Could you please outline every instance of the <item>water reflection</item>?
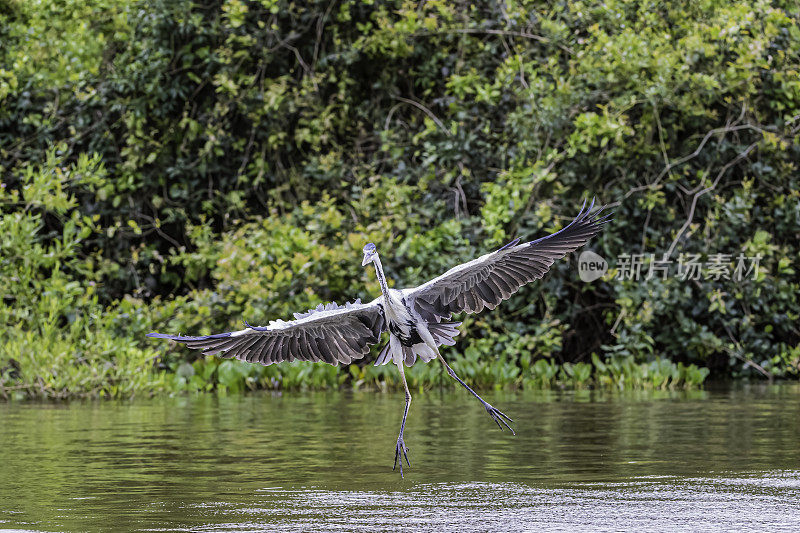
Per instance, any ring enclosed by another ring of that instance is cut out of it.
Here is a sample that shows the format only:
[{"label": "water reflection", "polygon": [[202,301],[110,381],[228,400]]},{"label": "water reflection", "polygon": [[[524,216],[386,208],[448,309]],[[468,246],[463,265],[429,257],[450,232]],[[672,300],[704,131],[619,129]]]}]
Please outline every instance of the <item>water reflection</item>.
[{"label": "water reflection", "polygon": [[414,398],[406,435],[412,465],[403,481],[391,471],[394,443],[403,406],[402,396],[362,393],[269,394],[231,397],[199,396],[114,403],[0,404],[2,463],[0,467],[0,527],[39,530],[135,529],[144,530],[359,530],[383,529],[462,530],[469,524],[485,530],[512,530],[567,527],[669,529],[683,525],[738,529],[737,525],[800,528],[800,389],[796,385],[699,391],[610,393],[593,391],[488,394],[487,400],[516,419],[517,437],[499,431],[478,403],[460,391],[429,392]]}]

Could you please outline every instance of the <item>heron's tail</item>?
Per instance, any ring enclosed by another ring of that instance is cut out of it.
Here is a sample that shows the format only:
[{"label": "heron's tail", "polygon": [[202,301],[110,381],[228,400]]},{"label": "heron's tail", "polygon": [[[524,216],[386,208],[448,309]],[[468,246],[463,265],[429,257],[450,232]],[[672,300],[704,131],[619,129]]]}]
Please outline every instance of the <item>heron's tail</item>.
[{"label": "heron's tail", "polygon": [[460,331],[456,328],[461,325],[461,322],[432,322],[427,324],[428,329],[436,341],[437,345],[446,345],[451,346],[455,344],[455,337],[459,335]]},{"label": "heron's tail", "polygon": [[379,366],[384,365],[392,360],[391,354],[390,343],[388,340],[385,345],[382,349],[374,364],[375,366]]},{"label": "heron's tail", "polygon": [[[455,344],[455,338],[460,332],[457,328],[462,322],[443,322],[437,323],[433,322],[427,324],[428,329],[431,334],[438,345],[446,345],[451,346]],[[418,355],[426,362],[428,362],[436,357],[435,353],[426,344],[422,343],[411,347],[402,346],[403,356],[406,366],[410,366],[414,364]],[[387,342],[380,352],[374,364],[376,366],[381,366],[393,361],[393,359],[389,342]]]}]

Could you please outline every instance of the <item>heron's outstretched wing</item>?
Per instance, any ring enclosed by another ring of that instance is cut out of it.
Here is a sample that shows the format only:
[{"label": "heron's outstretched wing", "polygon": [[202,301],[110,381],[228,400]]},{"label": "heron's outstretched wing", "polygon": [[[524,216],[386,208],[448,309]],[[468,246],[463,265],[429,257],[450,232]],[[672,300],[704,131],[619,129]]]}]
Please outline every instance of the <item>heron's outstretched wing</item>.
[{"label": "heron's outstretched wing", "polygon": [[452,268],[444,274],[420,286],[403,290],[405,299],[427,320],[439,320],[457,312],[478,313],[486,307],[493,309],[502,301],[507,299],[523,285],[543,277],[555,261],[583,245],[600,231],[609,218],[610,214],[601,217],[602,207],[592,212],[594,205],[593,201],[587,210],[585,201],[578,215],[569,225],[550,235],[531,242],[520,243],[517,239],[498,250]]},{"label": "heron's outstretched wing", "polygon": [[321,361],[334,365],[360,359],[369,353],[369,346],[378,342],[385,327],[385,319],[379,298],[364,305],[359,300],[340,306],[334,303],[319,306],[304,313],[295,313],[295,320],[289,321],[277,320],[264,327],[248,326],[243,330],[204,336],[186,336],[151,333],[147,337],[171,339],[185,344],[190,348],[203,350],[204,354],[217,355],[227,358],[237,358],[244,361],[266,365],[296,359],[306,361]]}]

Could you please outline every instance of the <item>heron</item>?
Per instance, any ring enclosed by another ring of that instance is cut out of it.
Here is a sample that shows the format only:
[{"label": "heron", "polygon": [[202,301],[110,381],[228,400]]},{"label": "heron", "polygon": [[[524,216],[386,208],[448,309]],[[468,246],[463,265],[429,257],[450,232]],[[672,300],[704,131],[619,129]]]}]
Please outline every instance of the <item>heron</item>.
[{"label": "heron", "polygon": [[533,241],[523,242],[518,238],[496,250],[454,267],[443,274],[417,287],[401,289],[390,288],[375,243],[368,243],[363,248],[362,267],[372,263],[382,294],[368,303],[362,303],[360,299],[340,305],[333,302],[294,315],[294,320],[272,320],[265,326],[252,326],[245,321],[242,330],[199,336],[191,336],[151,333],[147,337],[170,339],[207,354],[265,365],[296,360],[328,363],[332,365],[345,364],[364,358],[388,329],[388,340],[378,354],[375,365],[396,364],[405,394],[405,404],[396,445],[393,471],[399,466],[403,478],[403,458],[410,467],[404,432],[412,399],[403,368],[413,366],[419,357],[425,363],[438,359],[450,376],[479,401],[501,431],[505,428],[513,434],[512,419],[486,401],[458,376],[442,355],[439,346],[454,346],[461,322],[452,321],[452,315],[460,313],[477,313],[487,308],[491,310],[526,284],[542,278],[555,262],[585,244],[600,231],[610,218],[603,207],[595,209],[593,200],[587,209],[585,200],[576,218],[562,229]]}]

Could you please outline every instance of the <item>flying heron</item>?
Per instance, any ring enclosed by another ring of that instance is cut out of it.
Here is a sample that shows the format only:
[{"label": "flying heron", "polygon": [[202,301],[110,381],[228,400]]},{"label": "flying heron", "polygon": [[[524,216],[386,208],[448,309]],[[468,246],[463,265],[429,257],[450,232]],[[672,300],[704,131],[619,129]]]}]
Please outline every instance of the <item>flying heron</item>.
[{"label": "flying heron", "polygon": [[265,365],[294,360],[348,364],[369,354],[371,345],[379,343],[383,331],[389,330],[389,340],[379,353],[375,366],[392,362],[397,366],[405,391],[405,406],[395,449],[394,471],[399,461],[401,478],[403,474],[403,457],[410,467],[403,435],[412,398],[404,375],[404,366],[412,366],[419,356],[426,363],[438,358],[451,377],[478,399],[501,430],[505,427],[514,434],[509,422],[513,420],[484,400],[455,373],[440,353],[439,345],[454,345],[460,323],[448,321],[453,313],[477,313],[486,308],[493,309],[524,285],[543,277],[555,261],[585,244],[602,229],[611,214],[600,216],[604,208],[593,211],[594,200],[587,210],[585,201],[575,220],[559,231],[536,240],[522,243],[516,239],[497,250],[450,269],[442,275],[417,287],[399,290],[389,289],[375,243],[364,245],[362,267],[372,263],[383,294],[367,304],[359,300],[339,306],[334,302],[294,315],[295,321],[274,320],[262,327],[246,324],[243,330],[202,336],[187,336],[151,333],[147,337],[171,339],[208,354]]}]

